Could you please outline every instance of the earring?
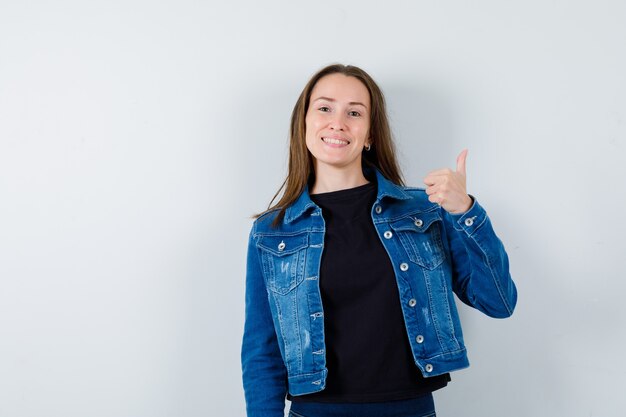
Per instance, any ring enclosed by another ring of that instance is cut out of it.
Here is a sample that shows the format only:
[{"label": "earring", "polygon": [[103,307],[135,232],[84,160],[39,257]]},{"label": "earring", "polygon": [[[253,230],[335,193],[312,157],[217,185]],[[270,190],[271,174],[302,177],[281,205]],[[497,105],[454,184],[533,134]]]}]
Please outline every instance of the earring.
[{"label": "earring", "polygon": [[366,151],[370,151],[371,147],[371,144],[368,144],[365,148]]}]

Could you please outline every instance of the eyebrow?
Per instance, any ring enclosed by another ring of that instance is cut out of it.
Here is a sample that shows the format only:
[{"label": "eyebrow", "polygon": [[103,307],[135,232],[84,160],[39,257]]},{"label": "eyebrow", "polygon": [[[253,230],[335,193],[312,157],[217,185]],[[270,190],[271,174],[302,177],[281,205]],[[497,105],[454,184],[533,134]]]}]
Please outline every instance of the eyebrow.
[{"label": "eyebrow", "polygon": [[[320,100],[325,100],[331,102],[336,102],[336,100],[332,98],[321,96],[323,97],[319,97],[312,101],[314,102]],[[367,106],[360,102],[357,102],[353,101],[348,103],[350,105],[359,105],[365,107],[367,110]]]}]

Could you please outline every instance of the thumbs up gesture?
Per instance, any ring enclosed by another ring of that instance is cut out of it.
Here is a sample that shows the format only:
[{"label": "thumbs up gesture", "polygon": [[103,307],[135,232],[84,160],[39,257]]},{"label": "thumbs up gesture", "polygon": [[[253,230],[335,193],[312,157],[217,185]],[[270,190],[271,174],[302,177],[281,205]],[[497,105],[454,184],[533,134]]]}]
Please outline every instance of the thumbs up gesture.
[{"label": "thumbs up gesture", "polygon": [[466,212],[472,206],[472,200],[466,191],[466,157],[469,150],[465,149],[457,156],[457,162],[456,171],[446,168],[432,171],[424,178],[424,182],[427,186],[426,191],[429,201],[439,204],[443,208],[450,213],[455,214],[460,214]]}]

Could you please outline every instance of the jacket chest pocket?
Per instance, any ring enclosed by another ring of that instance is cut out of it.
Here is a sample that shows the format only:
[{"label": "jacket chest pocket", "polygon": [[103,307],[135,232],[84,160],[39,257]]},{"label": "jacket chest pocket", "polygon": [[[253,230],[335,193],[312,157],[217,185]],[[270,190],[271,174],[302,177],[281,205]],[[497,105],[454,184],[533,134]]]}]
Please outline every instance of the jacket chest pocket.
[{"label": "jacket chest pocket", "polygon": [[267,285],[270,290],[276,293],[283,295],[287,294],[300,284],[304,278],[306,251],[308,247],[308,232],[295,235],[268,235],[259,237],[258,246],[261,251],[262,262],[266,273]]},{"label": "jacket chest pocket", "polygon": [[439,266],[445,260],[445,253],[443,247],[441,229],[443,226],[443,222],[438,212],[432,212],[420,213],[406,217],[394,222],[390,225],[400,239],[402,245],[411,261],[427,269],[433,269]]}]

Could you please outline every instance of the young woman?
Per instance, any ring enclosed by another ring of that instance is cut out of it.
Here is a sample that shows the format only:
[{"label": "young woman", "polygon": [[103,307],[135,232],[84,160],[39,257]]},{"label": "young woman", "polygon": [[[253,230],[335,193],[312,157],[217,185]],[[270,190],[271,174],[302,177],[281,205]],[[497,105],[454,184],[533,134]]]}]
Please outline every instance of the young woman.
[{"label": "young woman", "polygon": [[508,257],[483,207],[466,192],[465,150],[458,157],[456,170],[443,169],[430,172],[424,179],[426,189],[405,187],[397,164],[382,92],[370,76],[357,66],[331,65],[320,70],[308,81],[295,106],[291,117],[289,165],[281,199],[255,220],[250,233],[247,262],[245,322],[242,349],[243,380],[248,417],[283,417],[286,398],[291,400],[290,416],[301,417],[382,417],[435,416],[432,392],[448,384],[449,372],[469,366],[453,292],[460,300],[492,317],[509,317],[515,306],[518,294],[509,273]]}]

